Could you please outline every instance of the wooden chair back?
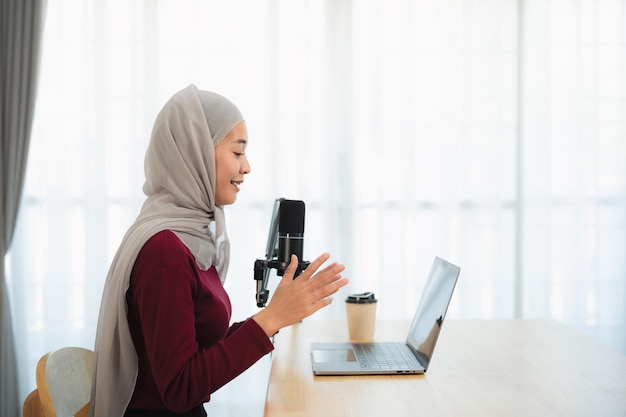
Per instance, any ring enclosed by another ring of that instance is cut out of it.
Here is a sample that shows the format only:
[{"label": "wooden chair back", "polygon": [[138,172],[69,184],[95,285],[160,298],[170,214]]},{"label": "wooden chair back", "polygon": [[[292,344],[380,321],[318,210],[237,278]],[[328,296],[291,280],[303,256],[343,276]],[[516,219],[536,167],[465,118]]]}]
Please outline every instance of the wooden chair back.
[{"label": "wooden chair back", "polygon": [[23,411],[23,417],[88,417],[93,361],[93,350],[76,347],[64,347],[44,355],[38,362],[36,372],[37,389],[30,393],[24,402]]}]

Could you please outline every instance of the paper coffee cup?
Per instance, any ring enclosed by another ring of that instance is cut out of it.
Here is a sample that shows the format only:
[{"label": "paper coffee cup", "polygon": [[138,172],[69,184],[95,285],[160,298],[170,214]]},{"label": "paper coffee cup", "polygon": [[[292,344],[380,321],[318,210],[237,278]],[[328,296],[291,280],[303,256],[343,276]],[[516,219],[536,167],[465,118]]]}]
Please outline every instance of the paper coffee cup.
[{"label": "paper coffee cup", "polygon": [[369,341],[373,339],[375,329],[376,309],[377,301],[373,292],[368,292],[364,293],[347,295],[346,303],[347,321],[350,340],[357,341]]}]

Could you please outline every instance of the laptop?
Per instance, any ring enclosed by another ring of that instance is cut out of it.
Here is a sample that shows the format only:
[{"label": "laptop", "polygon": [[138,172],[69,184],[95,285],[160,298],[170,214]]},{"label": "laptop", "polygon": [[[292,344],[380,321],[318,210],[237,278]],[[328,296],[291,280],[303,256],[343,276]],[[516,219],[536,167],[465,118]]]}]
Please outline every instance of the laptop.
[{"label": "laptop", "polygon": [[327,343],[311,343],[312,368],[315,375],[322,375],[423,374],[428,369],[460,271],[459,267],[439,257],[435,257],[405,342]]}]

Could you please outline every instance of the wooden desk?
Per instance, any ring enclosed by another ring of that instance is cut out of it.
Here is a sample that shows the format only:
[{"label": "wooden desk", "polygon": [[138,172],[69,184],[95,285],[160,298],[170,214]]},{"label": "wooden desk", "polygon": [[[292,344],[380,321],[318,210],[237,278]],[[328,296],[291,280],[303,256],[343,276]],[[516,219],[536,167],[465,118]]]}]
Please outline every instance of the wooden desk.
[{"label": "wooden desk", "polygon": [[[309,346],[311,342],[346,341],[347,334],[345,321],[334,322],[310,320],[282,330],[276,337],[265,412],[265,417],[326,417],[481,416],[516,416],[525,417],[556,416],[626,416],[626,356],[604,347],[563,325],[550,321],[513,320],[493,321],[449,320],[445,323],[428,372],[420,376],[360,376],[356,377],[314,376],[311,369]],[[410,322],[378,322],[376,330],[376,340],[404,340]]]}]

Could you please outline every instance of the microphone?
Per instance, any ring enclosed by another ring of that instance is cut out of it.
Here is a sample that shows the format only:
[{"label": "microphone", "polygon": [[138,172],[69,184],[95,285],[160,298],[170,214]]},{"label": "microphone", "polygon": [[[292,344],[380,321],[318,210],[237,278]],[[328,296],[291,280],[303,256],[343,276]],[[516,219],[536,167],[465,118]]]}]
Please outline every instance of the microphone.
[{"label": "microphone", "polygon": [[[279,213],[278,236],[278,251],[277,256],[279,262],[284,263],[284,268],[282,264],[277,268],[277,275],[282,276],[287,266],[291,260],[291,255],[296,255],[299,263],[302,263],[303,255],[304,232],[305,216],[305,205],[303,201],[293,200],[283,200],[280,204]],[[296,277],[303,271],[300,264],[295,275]]]},{"label": "microphone", "polygon": [[305,205],[303,201],[280,198],[275,200],[267,243],[265,259],[257,259],[254,264],[254,279],[256,283],[256,301],[258,307],[264,307],[268,299],[270,292],[267,288],[270,270],[276,268],[278,276],[283,276],[291,260],[291,256],[295,254],[298,259],[298,264],[294,276],[294,280],[309,266],[310,262],[302,260],[303,256]]}]

